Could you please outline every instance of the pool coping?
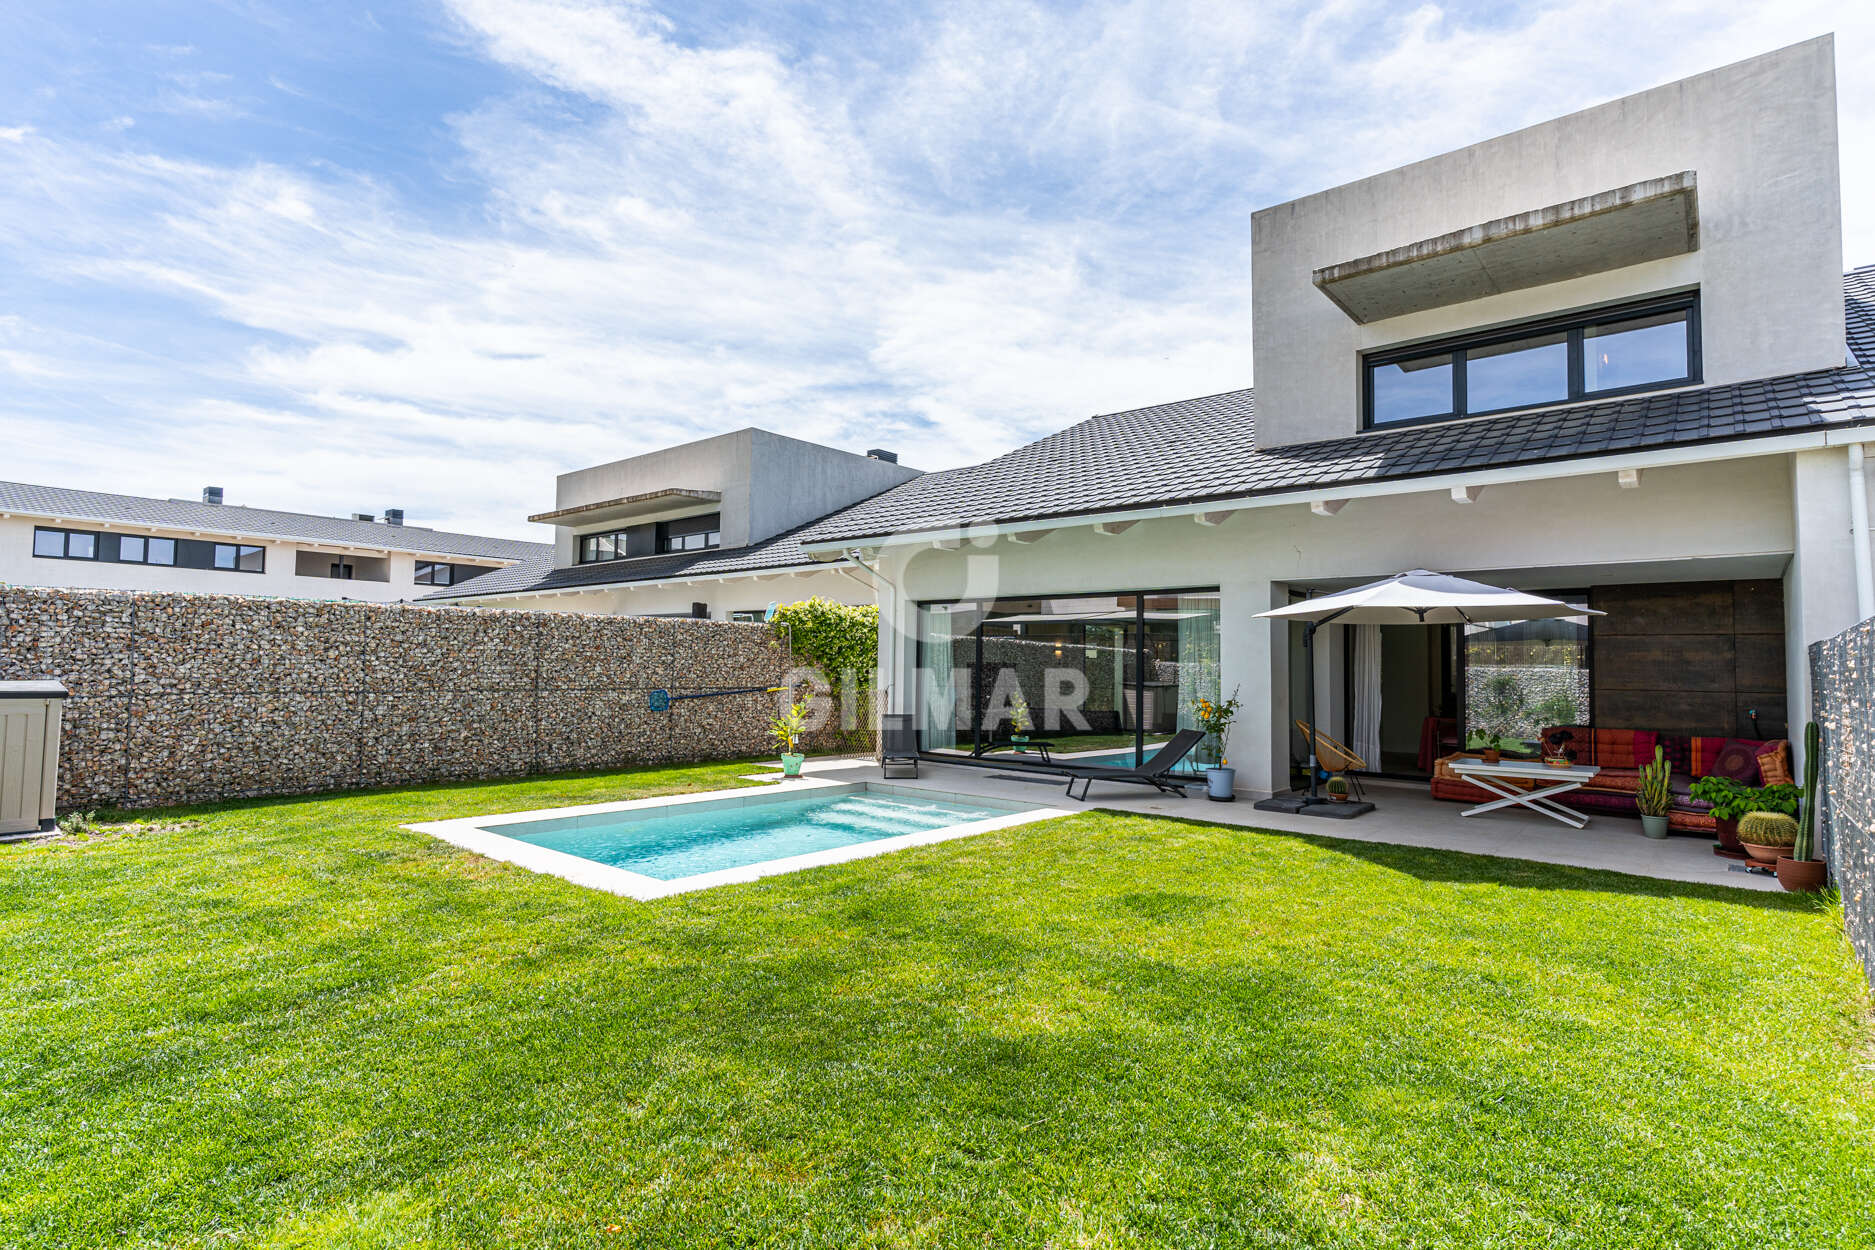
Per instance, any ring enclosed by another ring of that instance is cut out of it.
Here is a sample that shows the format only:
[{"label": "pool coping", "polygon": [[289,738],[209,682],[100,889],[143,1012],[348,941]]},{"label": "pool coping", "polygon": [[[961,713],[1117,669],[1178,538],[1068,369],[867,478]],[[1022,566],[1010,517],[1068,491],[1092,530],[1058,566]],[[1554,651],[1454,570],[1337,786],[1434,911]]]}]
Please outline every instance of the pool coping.
[{"label": "pool coping", "polygon": [[631,810],[666,815],[688,804],[709,803],[719,807],[746,807],[809,797],[835,797],[842,794],[880,793],[947,802],[951,797],[923,787],[903,786],[887,781],[842,781],[804,776],[763,786],[405,824],[402,828],[434,837],[462,849],[590,888],[643,901],[860,859],[1073,814],[1069,810],[1023,803],[1014,800],[959,794],[954,801],[972,806],[1007,809],[1009,814],[669,880],[661,880],[499,834],[498,827],[560,819],[600,818]]}]

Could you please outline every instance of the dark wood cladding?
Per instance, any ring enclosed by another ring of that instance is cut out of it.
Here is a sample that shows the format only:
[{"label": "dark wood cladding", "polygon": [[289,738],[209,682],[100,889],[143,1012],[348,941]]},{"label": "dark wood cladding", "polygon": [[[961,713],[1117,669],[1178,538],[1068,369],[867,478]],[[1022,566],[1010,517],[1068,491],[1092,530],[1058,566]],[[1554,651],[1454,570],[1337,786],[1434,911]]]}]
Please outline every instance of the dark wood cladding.
[{"label": "dark wood cladding", "polygon": [[1602,727],[1650,729],[1677,734],[1774,738],[1786,736],[1786,695],[1783,587],[1778,580],[1602,586],[1590,589],[1590,605],[1607,615],[1591,618],[1594,719]]}]

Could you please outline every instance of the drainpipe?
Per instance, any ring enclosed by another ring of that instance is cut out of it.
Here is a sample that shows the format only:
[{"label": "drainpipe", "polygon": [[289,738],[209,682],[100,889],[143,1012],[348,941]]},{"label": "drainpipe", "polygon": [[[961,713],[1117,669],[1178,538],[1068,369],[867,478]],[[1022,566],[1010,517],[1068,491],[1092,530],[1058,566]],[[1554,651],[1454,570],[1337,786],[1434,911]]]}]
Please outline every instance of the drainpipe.
[{"label": "drainpipe", "polygon": [[1849,498],[1854,555],[1858,621],[1875,617],[1875,561],[1872,557],[1869,524],[1868,489],[1864,447],[1859,442],[1849,444]]},{"label": "drainpipe", "polygon": [[[877,594],[879,582],[892,589],[890,621],[893,644],[888,677],[896,675],[898,670],[899,611],[903,598],[902,590],[875,566],[866,562],[861,556],[858,548],[851,548],[842,553],[843,559],[863,570],[875,580],[873,588]],[[885,685],[879,711],[892,712],[892,684],[889,680]],[[887,613],[881,608],[881,625],[886,623]],[[842,567],[840,571],[852,578],[851,571]]]}]

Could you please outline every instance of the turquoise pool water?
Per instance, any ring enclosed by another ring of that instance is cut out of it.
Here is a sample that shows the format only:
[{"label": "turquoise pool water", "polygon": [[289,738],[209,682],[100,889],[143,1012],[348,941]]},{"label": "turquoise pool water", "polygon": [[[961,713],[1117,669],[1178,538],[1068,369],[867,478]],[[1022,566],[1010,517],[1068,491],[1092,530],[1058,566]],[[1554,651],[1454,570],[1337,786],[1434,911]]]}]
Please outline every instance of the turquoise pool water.
[{"label": "turquoise pool water", "polygon": [[666,816],[564,817],[496,826],[491,832],[663,881],[667,881],[1011,814],[1005,809],[878,793],[850,794],[725,806],[706,803],[679,806]]}]

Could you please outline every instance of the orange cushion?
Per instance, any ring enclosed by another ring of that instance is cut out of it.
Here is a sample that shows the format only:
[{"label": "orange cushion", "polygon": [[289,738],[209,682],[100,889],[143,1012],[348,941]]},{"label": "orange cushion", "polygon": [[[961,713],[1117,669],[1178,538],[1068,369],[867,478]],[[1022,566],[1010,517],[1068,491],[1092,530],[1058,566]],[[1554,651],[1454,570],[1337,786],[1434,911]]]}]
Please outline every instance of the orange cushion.
[{"label": "orange cushion", "polygon": [[1756,755],[1762,782],[1766,786],[1775,785],[1794,784],[1791,768],[1789,744],[1787,740],[1777,740],[1769,744]]}]

